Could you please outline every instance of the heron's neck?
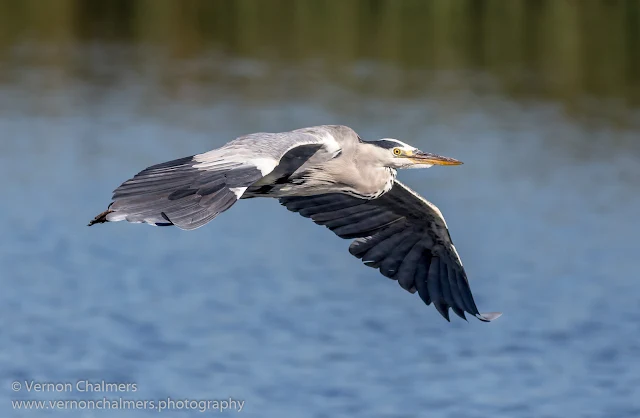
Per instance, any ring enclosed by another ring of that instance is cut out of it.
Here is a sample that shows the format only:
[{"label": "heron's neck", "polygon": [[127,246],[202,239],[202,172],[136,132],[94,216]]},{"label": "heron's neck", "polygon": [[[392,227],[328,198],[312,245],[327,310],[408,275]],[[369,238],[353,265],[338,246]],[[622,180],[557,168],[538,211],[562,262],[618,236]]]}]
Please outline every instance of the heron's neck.
[{"label": "heron's neck", "polygon": [[392,188],[397,175],[397,170],[393,168],[388,167],[384,167],[388,170],[389,174],[389,177],[385,185],[383,193],[389,192],[388,191]]},{"label": "heron's neck", "polygon": [[362,198],[376,198],[389,191],[392,187],[397,174],[396,170],[392,168],[386,167],[366,166],[359,174],[358,184],[354,184],[354,188],[360,192]]}]

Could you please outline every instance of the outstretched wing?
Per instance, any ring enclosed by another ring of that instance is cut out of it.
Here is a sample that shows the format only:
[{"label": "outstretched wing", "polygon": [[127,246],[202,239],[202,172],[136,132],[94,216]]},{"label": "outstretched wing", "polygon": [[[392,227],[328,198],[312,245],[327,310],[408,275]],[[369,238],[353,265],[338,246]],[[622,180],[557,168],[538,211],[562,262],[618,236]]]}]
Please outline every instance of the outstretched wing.
[{"label": "outstretched wing", "polygon": [[480,314],[475,304],[463,266],[450,237],[445,220],[438,208],[418,195],[400,182],[396,181],[391,190],[377,199],[365,200],[342,194],[328,194],[306,197],[287,197],[279,199],[281,203],[290,210],[312,219],[315,223],[326,226],[341,238],[355,239],[349,248],[351,254],[363,260],[365,265],[379,269],[384,276],[396,280],[405,289],[413,293],[417,291],[422,300],[428,305],[433,303],[442,316],[449,320],[449,307],[463,319],[465,311],[486,322],[499,317],[498,313]]},{"label": "outstretched wing", "polygon": [[202,226],[233,205],[253,183],[270,174],[286,154],[289,167],[292,160],[308,159],[321,149],[325,150],[328,158],[339,150],[339,145],[328,131],[318,129],[311,132],[302,130],[282,133],[257,133],[237,138],[219,149],[196,155],[175,160],[149,167],[125,182],[113,192],[113,201],[107,210],[96,217],[90,224],[111,221],[141,222],[160,226],[173,225],[189,230]]}]

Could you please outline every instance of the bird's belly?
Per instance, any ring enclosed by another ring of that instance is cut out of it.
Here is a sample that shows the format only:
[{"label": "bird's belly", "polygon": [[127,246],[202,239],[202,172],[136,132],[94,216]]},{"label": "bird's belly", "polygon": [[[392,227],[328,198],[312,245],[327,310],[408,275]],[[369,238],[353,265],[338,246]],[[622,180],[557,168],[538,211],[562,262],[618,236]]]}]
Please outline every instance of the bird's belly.
[{"label": "bird's belly", "polygon": [[358,188],[351,185],[327,182],[307,181],[301,179],[286,183],[274,184],[258,185],[250,187],[241,198],[266,197],[277,198],[291,196],[311,196],[323,194],[336,193],[345,194],[364,199],[375,199],[390,190],[393,184],[393,179],[376,188]]},{"label": "bird's belly", "polygon": [[395,178],[395,170],[387,169],[383,171],[374,171],[367,173],[358,172],[351,175],[327,174],[326,166],[321,169],[315,167],[305,170],[301,170],[289,176],[277,179],[267,178],[257,182],[246,191],[242,198],[259,197],[272,197],[276,198],[290,196],[309,196],[333,193],[347,194],[358,198],[369,199],[377,198],[391,189]]},{"label": "bird's belly", "polygon": [[293,183],[275,184],[263,185],[249,188],[241,198],[264,197],[268,197],[277,198],[291,196],[310,196],[322,194],[344,192],[339,188],[333,187],[330,185],[323,185],[319,184],[311,186],[303,182],[304,183]]}]

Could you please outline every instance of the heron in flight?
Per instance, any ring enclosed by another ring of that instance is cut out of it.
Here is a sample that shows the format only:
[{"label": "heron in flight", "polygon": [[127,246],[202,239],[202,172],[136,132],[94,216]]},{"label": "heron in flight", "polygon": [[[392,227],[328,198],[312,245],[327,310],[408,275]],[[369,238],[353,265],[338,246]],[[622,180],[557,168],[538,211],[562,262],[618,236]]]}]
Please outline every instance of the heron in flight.
[{"label": "heron in flight", "polygon": [[342,239],[353,239],[348,252],[390,279],[396,280],[404,290],[417,294],[428,306],[432,303],[443,317],[449,321],[449,308],[464,320],[466,312],[485,322],[496,319],[501,313],[480,313],[475,304],[461,260],[451,240],[446,223],[439,209],[396,179],[397,168],[428,168],[434,165],[460,165],[461,161],[421,151],[396,139],[364,141],[350,127],[338,125],[323,125],[279,133],[255,133],[240,137],[215,150],[151,166],[143,170],[117,188],[108,209],[95,217],[89,224],[120,221],[166,226],[174,225],[186,231],[201,227],[229,208],[240,199],[263,197],[275,198],[288,209],[327,227]]}]

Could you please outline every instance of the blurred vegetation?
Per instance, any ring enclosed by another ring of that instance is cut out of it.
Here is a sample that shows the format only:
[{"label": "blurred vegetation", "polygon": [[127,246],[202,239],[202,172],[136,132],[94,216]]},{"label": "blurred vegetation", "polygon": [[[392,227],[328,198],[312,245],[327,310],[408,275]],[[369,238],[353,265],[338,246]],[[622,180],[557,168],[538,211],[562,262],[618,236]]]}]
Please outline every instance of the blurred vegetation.
[{"label": "blurred vegetation", "polygon": [[[65,0],[0,0],[0,58],[6,63],[16,59],[16,51],[25,46],[59,49],[30,58],[32,65],[72,66],[78,59],[69,58],[64,48],[91,47],[97,43],[156,48],[172,60],[191,60],[218,54],[280,64],[284,66],[317,62],[330,77],[333,72],[339,82],[341,69],[356,67],[363,63],[372,63],[404,71],[455,72],[459,74],[481,74],[497,81],[503,93],[521,97],[547,97],[567,103],[584,97],[616,101],[627,109],[640,106],[640,0],[313,0],[127,0],[105,1]],[[367,89],[366,83],[356,84],[355,88]]]}]

